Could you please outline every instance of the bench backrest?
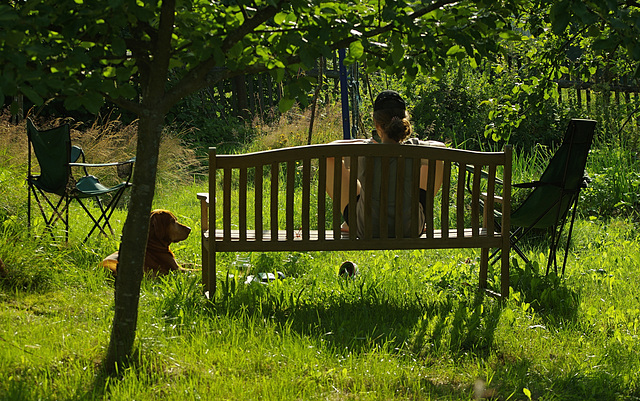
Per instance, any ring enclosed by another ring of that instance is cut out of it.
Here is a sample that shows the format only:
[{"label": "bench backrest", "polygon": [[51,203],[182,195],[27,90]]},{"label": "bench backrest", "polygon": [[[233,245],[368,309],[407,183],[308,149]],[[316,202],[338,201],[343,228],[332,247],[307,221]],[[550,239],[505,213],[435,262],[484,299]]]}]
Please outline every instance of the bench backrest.
[{"label": "bench backrest", "polygon": [[[215,247],[218,251],[261,250],[323,250],[331,242],[330,249],[397,249],[451,247],[451,241],[459,241],[459,247],[473,247],[474,243],[484,244],[480,238],[494,237],[494,219],[481,217],[481,202],[491,211],[496,201],[492,195],[481,201],[481,193],[494,194],[497,178],[505,182],[502,193],[508,209],[511,171],[511,150],[508,146],[504,152],[479,152],[413,145],[324,144],[286,148],[238,155],[217,155],[215,147],[209,149],[210,188],[209,227],[216,238]],[[349,233],[341,232],[342,217],[339,203],[341,188],[341,167],[342,157],[350,168],[350,204],[356,205],[356,178],[359,167],[372,171],[376,165],[384,172],[395,170],[395,180],[387,174],[375,177],[370,173],[362,184],[365,188],[373,188],[373,181],[379,181],[380,192],[364,191],[365,226],[360,228],[360,236],[354,235],[358,231],[356,213],[349,213]],[[406,238],[395,234],[404,232],[403,217],[410,213],[412,223],[411,232],[418,232],[420,166],[429,165],[424,216],[426,222],[422,236]],[[333,202],[326,193],[326,160],[335,163]],[[443,165],[443,183],[438,195],[434,196],[436,161]],[[370,206],[374,197],[378,197],[380,218],[374,220]],[[389,210],[395,211],[395,230],[387,224]],[[472,170],[469,192],[465,187],[467,170]],[[486,184],[481,183],[481,169],[488,173]],[[408,181],[412,189],[407,192],[404,186]],[[406,167],[392,169],[393,164]],[[509,227],[508,221],[504,221],[502,227]],[[502,178],[497,176],[502,169]],[[502,215],[508,219],[508,212]]]}]

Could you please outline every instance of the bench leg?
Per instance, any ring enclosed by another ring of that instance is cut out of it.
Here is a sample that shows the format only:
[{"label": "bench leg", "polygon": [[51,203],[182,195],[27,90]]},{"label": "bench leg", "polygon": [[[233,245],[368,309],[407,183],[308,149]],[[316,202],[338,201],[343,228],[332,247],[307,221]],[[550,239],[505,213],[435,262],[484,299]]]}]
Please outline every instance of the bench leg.
[{"label": "bench leg", "polygon": [[479,289],[487,289],[488,268],[489,252],[489,248],[481,248],[481,258],[480,262],[479,281]]},{"label": "bench leg", "polygon": [[216,290],[216,261],[215,252],[209,252],[203,241],[202,248],[202,278],[203,290],[206,297],[212,300]]},{"label": "bench leg", "polygon": [[509,246],[507,240],[507,246],[502,250],[501,261],[501,290],[502,298],[506,300],[509,296],[510,281],[509,250]]},{"label": "bench leg", "polygon": [[205,295],[208,295],[210,288],[208,287],[209,273],[208,275],[209,258],[209,254],[206,246],[202,238],[201,250],[202,258],[202,279],[203,291]]},{"label": "bench leg", "polygon": [[217,285],[216,280],[217,275],[216,272],[216,255],[215,250],[209,254],[208,278],[209,298],[213,300],[216,290]]}]

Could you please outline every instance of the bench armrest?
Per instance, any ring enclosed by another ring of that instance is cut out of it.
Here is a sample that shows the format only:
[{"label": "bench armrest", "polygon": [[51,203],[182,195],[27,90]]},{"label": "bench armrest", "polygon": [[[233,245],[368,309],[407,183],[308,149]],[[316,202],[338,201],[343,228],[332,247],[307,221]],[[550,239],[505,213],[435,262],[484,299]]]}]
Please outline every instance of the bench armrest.
[{"label": "bench armrest", "polygon": [[209,193],[197,193],[197,197],[200,201],[201,209],[201,229],[203,233],[209,230],[208,210],[209,206]]}]

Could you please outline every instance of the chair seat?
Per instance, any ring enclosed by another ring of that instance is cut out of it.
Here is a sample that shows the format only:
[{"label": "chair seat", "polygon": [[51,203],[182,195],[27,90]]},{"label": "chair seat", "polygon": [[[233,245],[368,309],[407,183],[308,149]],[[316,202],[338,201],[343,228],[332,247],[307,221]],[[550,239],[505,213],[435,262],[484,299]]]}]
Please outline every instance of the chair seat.
[{"label": "chair seat", "polygon": [[94,175],[90,175],[81,178],[77,181],[76,186],[77,191],[76,196],[84,198],[102,195],[111,192],[116,191],[126,186],[130,186],[132,184],[127,182],[123,182],[112,187],[108,187],[100,183],[98,179]]}]

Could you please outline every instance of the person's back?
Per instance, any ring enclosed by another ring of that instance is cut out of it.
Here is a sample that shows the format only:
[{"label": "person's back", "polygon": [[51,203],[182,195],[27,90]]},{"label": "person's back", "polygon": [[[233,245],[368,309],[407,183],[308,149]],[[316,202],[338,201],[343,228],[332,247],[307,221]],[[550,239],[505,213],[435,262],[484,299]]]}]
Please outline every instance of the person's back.
[{"label": "person's back", "polygon": [[[390,238],[396,237],[396,216],[398,192],[402,193],[402,237],[415,237],[420,235],[423,229],[425,220],[424,213],[428,168],[428,160],[421,160],[420,164],[419,182],[413,182],[413,160],[404,160],[404,174],[400,174],[404,181],[401,191],[396,191],[398,174],[397,159],[390,157],[388,166],[383,166],[380,158],[375,158],[369,169],[363,157],[358,162],[357,200],[355,205],[350,205],[349,170],[343,161],[341,168],[341,195],[340,204],[345,223],[349,221],[349,212],[356,213],[358,225],[357,235],[362,238],[365,233],[365,222],[372,225],[372,237],[380,237],[380,218],[386,214],[388,231],[386,236]],[[377,144],[372,140],[353,140],[335,141],[339,143],[368,143],[372,146],[411,146],[400,144],[407,143],[414,145],[445,146],[438,142],[426,142],[413,138],[405,142],[412,132],[404,100],[397,92],[388,90],[381,93],[375,98],[373,120],[382,144]],[[327,159],[326,190],[333,199],[334,165],[331,159]],[[442,180],[442,161],[436,164],[434,193],[439,190]],[[387,210],[380,210],[382,197],[381,192],[383,182],[388,183]],[[368,218],[366,214],[367,207],[364,194],[371,190],[371,214]],[[418,203],[418,216],[412,216],[411,210],[415,210],[412,202]],[[366,188],[367,174],[374,174],[371,178],[371,188]],[[415,187],[419,187],[419,199],[412,199]],[[418,219],[414,233],[411,229],[414,217]]]},{"label": "person's back", "polygon": [[[392,158],[388,159],[388,166],[383,166],[381,157],[373,157],[371,171],[366,169],[366,158],[360,158],[358,179],[362,185],[359,200],[357,206],[358,228],[358,236],[363,238],[365,223],[371,224],[373,238],[380,238],[380,227],[383,176],[387,181],[386,211],[387,219],[387,237],[396,238],[396,203],[398,198],[397,181],[398,159]],[[403,237],[415,237],[419,236],[424,225],[424,212],[422,204],[419,204],[418,213],[418,229],[415,233],[411,231],[412,216],[411,211],[413,188],[419,183],[412,183],[413,169],[413,159],[405,159],[399,163],[404,170],[404,181],[402,187],[402,221],[403,232],[398,236]],[[365,210],[368,191],[371,191],[371,218],[365,222]],[[371,188],[366,188],[367,174],[372,174]]]}]

